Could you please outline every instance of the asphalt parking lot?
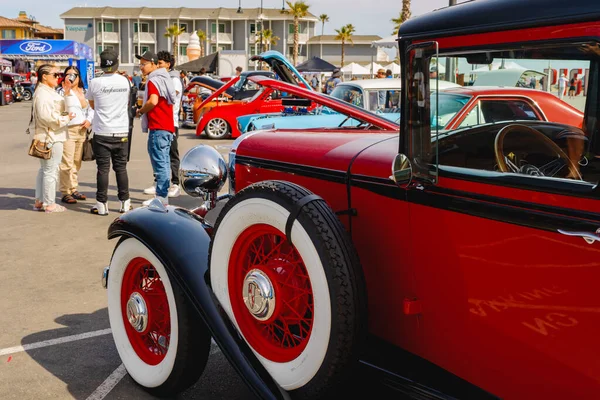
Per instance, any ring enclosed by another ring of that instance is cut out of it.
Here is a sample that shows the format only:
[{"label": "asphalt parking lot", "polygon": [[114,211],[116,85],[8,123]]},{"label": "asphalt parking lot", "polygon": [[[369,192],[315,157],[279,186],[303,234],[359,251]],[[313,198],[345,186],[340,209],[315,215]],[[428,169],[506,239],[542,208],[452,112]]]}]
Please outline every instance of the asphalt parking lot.
[{"label": "asphalt parking lot", "polygon": [[[46,214],[32,211],[35,177],[40,163],[26,154],[30,139],[25,132],[30,113],[31,101],[0,107],[0,132],[2,143],[0,161],[0,399],[152,399],[127,376],[114,346],[108,319],[106,294],[100,283],[102,269],[108,263],[115,243],[107,241],[106,234],[110,222],[119,215],[114,174],[110,178],[109,205],[111,212],[108,218],[90,214],[89,209],[95,202],[95,162],[84,162],[80,175],[80,191],[91,199],[68,207],[66,213]],[[199,382],[178,398],[184,399],[253,399],[252,395],[214,344],[212,354],[205,373]],[[152,172],[146,148],[146,135],[142,133],[137,122],[132,143],[131,161],[128,166],[132,203],[136,208],[148,197],[141,191],[152,184]],[[232,140],[208,141],[196,137],[194,130],[181,130],[180,149],[182,154],[198,143],[210,143],[225,155]],[[197,200],[184,194],[170,203],[186,207],[196,207]]]}]

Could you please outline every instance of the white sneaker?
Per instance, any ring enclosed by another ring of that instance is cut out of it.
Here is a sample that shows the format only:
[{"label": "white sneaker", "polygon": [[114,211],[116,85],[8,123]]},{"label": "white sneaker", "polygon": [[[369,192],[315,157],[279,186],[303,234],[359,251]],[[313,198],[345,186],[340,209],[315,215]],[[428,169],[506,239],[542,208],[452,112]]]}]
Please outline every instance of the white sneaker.
[{"label": "white sneaker", "polygon": [[109,214],[108,206],[107,203],[102,203],[97,201],[95,206],[91,208],[90,212],[93,214],[105,216]]},{"label": "white sneaker", "polygon": [[165,198],[159,196],[155,196],[157,197],[144,201],[142,204],[142,206],[149,206],[154,199],[159,199],[165,206],[168,205],[168,198],[169,197]]},{"label": "white sneaker", "polygon": [[125,213],[128,211],[132,210],[131,201],[129,198],[128,200],[122,201],[120,201],[120,208],[119,212],[121,213]]},{"label": "white sneaker", "polygon": [[180,189],[179,185],[173,185],[169,188],[168,193],[168,197],[179,197],[180,195]]},{"label": "white sneaker", "polygon": [[152,186],[147,188],[143,190],[143,193],[147,195],[155,195],[156,193],[156,189],[155,185]]}]

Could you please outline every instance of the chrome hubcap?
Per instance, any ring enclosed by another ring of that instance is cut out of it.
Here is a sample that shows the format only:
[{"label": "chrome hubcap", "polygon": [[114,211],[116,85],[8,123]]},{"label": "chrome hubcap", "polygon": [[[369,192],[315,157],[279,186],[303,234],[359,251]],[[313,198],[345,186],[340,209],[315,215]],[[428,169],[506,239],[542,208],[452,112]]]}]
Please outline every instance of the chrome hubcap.
[{"label": "chrome hubcap", "polygon": [[127,304],[127,317],[129,322],[134,329],[138,332],[144,332],[148,325],[148,312],[147,307],[145,301],[142,296],[138,292],[133,292],[130,297]]},{"label": "chrome hubcap", "polygon": [[227,133],[227,124],[224,120],[217,118],[208,122],[209,128],[212,134],[217,135],[223,135]]},{"label": "chrome hubcap", "polygon": [[275,295],[272,283],[266,274],[257,269],[253,269],[248,272],[244,280],[242,295],[246,306],[253,317],[260,321],[268,320],[273,314],[275,309]]}]

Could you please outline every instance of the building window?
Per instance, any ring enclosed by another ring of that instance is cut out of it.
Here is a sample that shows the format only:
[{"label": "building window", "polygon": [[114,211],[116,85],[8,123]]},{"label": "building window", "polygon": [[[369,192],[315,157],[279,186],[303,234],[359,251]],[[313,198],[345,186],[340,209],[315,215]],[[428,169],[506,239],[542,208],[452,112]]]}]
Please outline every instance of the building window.
[{"label": "building window", "polygon": [[98,45],[97,48],[97,54],[99,55],[104,51],[102,50],[106,50],[110,49],[114,50],[114,46],[110,45],[104,45],[104,48],[102,45]]},{"label": "building window", "polygon": [[257,30],[256,28],[257,24],[253,23],[251,23],[249,24],[250,30],[250,34],[255,34]]},{"label": "building window", "polygon": [[[225,33],[225,24],[223,23],[219,23],[219,33]],[[216,33],[216,23],[211,23],[211,32],[214,36]]]},{"label": "building window", "polygon": [[149,51],[149,46],[145,45],[141,45],[141,52],[138,51],[138,47],[136,44],[134,47],[134,54],[140,55],[146,52],[147,51]]},{"label": "building window", "polygon": [[[145,22],[143,22],[139,24],[139,29],[142,33],[146,33],[150,32],[149,28],[149,23]],[[137,33],[138,33],[138,24],[136,21],[134,24],[134,32]]]},{"label": "building window", "polygon": [[15,39],[16,37],[16,30],[13,29],[13,30],[6,29],[2,31],[2,38],[5,39]]},{"label": "building window", "polygon": [[188,24],[186,23],[180,23],[179,25],[180,29],[181,29],[185,32],[189,32],[188,29]]},{"label": "building window", "polygon": [[98,31],[107,32],[114,32],[114,27],[113,22],[104,22],[103,25],[100,21],[97,26]]},{"label": "building window", "polygon": [[187,49],[188,45],[186,44],[181,44],[179,47],[179,55],[187,55]]},{"label": "building window", "polygon": [[253,45],[251,46],[249,46],[250,53],[250,57],[251,56],[257,55],[257,47]]}]

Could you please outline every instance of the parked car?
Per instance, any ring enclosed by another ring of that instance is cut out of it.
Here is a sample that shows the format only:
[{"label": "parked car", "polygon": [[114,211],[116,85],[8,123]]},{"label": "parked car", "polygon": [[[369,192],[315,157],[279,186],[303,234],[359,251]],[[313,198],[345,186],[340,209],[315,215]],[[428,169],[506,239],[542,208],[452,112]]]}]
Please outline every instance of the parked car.
[{"label": "parked car", "polygon": [[[181,184],[187,193],[199,197],[202,206],[192,211],[165,205],[158,201],[120,216],[109,228],[108,238],[120,238],[104,275],[108,290],[108,312],[116,348],[132,379],[154,394],[173,394],[194,384],[206,366],[212,337],[256,396],[265,399],[300,399],[331,398],[343,392],[351,379],[367,386],[375,382],[353,373],[359,363],[385,378],[377,381],[415,398],[530,399],[594,398],[600,389],[598,362],[600,247],[600,109],[596,107],[600,82],[589,78],[583,128],[546,121],[490,121],[444,130],[432,124],[432,105],[439,104],[440,91],[431,91],[429,73],[432,60],[450,56],[460,58],[458,64],[484,65],[506,57],[556,66],[573,61],[589,62],[590,77],[599,77],[600,3],[586,0],[479,1],[474,0],[405,21],[398,31],[402,62],[401,123],[398,132],[390,121],[353,105],[323,96],[323,104],[364,122],[363,126],[299,131],[266,130],[247,133],[233,143],[227,162],[210,146],[196,146],[181,159]],[[216,196],[228,179],[229,195]]]},{"label": "parked car", "polygon": [[[537,120],[542,121],[550,121],[582,127],[583,121],[583,113],[549,93],[530,89],[490,87],[464,87],[440,80],[435,86],[440,93],[432,99],[433,103],[431,107],[432,126],[442,130],[446,130],[501,121]],[[264,129],[295,129],[342,126],[349,126],[359,123],[352,119],[347,119],[345,115],[333,112],[329,109],[317,108],[310,115],[290,112],[276,114],[252,115],[237,117],[242,132]],[[388,87],[379,84],[383,79],[361,81],[360,86],[352,82],[339,84],[331,94],[331,96],[371,110],[392,121],[399,122],[400,112],[397,102],[390,101],[385,108],[378,105],[380,93],[382,98],[393,99],[396,93],[401,93],[398,89],[392,90],[393,82]],[[395,79],[384,79],[388,81],[400,81]]]},{"label": "parked car", "polygon": [[[281,112],[283,109],[280,97],[282,93],[266,89],[258,90],[255,81],[255,77],[270,77],[275,76],[282,81],[294,84],[312,90],[310,86],[301,75],[289,62],[286,58],[276,51],[268,51],[251,59],[267,63],[273,71],[262,71],[258,74],[243,74],[239,77],[233,77],[197,107],[199,114],[196,120],[196,135],[200,137],[204,132],[210,139],[237,138],[241,133],[237,121],[238,117],[249,114],[260,114]],[[237,104],[219,100],[223,93],[227,93],[230,88],[235,88],[237,92],[254,91],[254,96]]]},{"label": "parked car", "polygon": [[[205,99],[215,91],[224,85],[223,81],[210,78],[208,77],[200,76],[192,79],[184,91],[182,98],[183,125],[187,127],[195,128],[197,122],[203,112],[200,106]],[[275,77],[274,73],[269,71],[247,71],[242,73],[240,78],[236,85],[229,87],[221,96],[221,105],[235,104],[240,102],[245,99],[252,98],[256,93],[258,89],[253,83],[246,79],[250,76],[254,76],[258,75],[262,76]],[[215,102],[202,106],[210,108],[216,106]]]}]

